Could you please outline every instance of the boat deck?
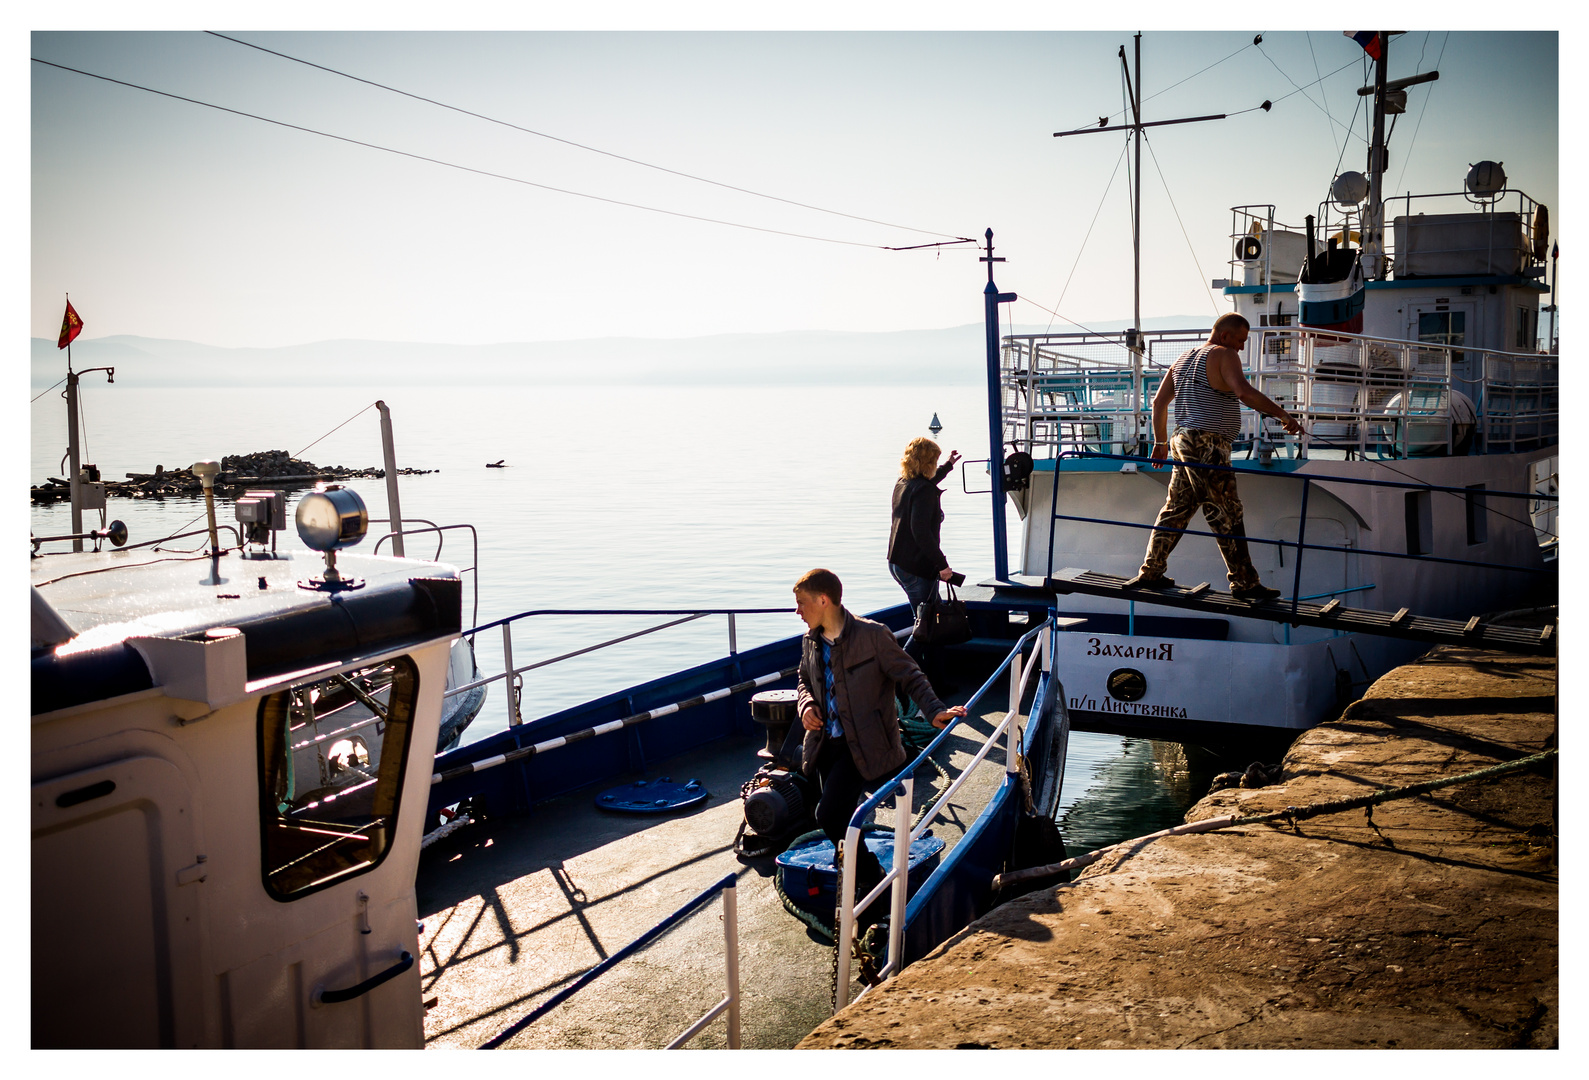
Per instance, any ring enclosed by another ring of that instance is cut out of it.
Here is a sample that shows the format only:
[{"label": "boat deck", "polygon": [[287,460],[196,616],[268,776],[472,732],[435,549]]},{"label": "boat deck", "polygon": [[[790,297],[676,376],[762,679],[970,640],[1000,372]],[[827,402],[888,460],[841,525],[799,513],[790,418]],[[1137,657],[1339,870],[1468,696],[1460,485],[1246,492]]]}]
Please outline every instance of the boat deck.
[{"label": "boat deck", "polygon": [[[700,778],[712,795],[700,806],[658,818],[602,812],[592,802],[597,791],[641,777],[627,776],[541,804],[528,817],[481,821],[426,849],[417,873],[422,981],[429,1046],[478,1047],[731,871],[738,876],[742,1041],[745,1048],[789,1048],[829,1015],[834,949],[784,909],[773,885],[774,858],[740,860],[732,846],[742,815],[738,787],[757,769],[761,738],[735,737],[658,764],[646,777]],[[520,1033],[506,1045],[518,1048],[663,1048],[726,994],[721,904],[714,901]],[[996,749],[937,818],[932,831],[952,850],[1003,779],[1003,751]],[[955,777],[1006,714],[984,708],[961,724],[933,756]],[[917,773],[915,804],[918,810],[946,786],[942,775],[926,764]],[[726,1046],[726,1021],[719,1018],[688,1045],[705,1048]],[[983,700],[1007,704],[1007,691],[995,684]],[[964,704],[973,686],[949,701]]]}]

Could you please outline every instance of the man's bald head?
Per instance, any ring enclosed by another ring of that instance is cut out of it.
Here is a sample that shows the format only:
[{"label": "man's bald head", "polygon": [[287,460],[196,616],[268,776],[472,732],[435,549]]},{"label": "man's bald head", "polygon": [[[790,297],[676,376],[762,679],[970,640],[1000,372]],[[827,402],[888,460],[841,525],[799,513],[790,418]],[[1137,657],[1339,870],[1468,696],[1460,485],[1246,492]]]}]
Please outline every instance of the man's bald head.
[{"label": "man's bald head", "polygon": [[1233,312],[1220,316],[1215,322],[1210,337],[1214,344],[1229,347],[1239,347],[1236,342],[1245,340],[1246,333],[1250,327],[1249,321],[1242,315]]}]

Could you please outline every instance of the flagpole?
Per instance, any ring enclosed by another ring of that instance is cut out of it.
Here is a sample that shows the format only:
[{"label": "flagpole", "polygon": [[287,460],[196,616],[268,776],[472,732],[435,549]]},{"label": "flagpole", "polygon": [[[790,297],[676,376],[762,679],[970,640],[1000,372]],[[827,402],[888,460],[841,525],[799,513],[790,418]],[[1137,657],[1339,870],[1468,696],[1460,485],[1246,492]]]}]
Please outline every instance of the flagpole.
[{"label": "flagpole", "polygon": [[[71,356],[71,341],[69,337],[67,344],[68,368],[66,396],[69,443],[68,451],[71,530],[74,535],[72,550],[79,553],[83,550],[82,533],[82,494],[80,472],[79,430],[78,415],[78,375],[73,371]],[[67,303],[70,310],[69,294],[67,294]]]}]

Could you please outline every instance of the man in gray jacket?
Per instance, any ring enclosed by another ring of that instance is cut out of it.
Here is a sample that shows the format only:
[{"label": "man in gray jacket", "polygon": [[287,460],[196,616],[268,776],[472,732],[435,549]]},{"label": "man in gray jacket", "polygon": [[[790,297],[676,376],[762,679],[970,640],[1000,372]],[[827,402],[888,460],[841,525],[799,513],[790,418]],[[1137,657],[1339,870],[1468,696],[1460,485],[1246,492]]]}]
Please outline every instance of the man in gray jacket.
[{"label": "man in gray jacket", "polygon": [[[932,686],[885,625],[849,613],[841,604],[842,584],[830,570],[816,569],[805,574],[794,587],[797,612],[808,627],[799,666],[797,707],[804,727],[803,772],[820,778],[821,795],[816,811],[817,823],[840,851],[849,820],[865,791],[893,776],[906,762],[895,705],[895,686],[898,682],[939,729],[967,714],[964,706],[946,707],[934,693]],[[881,864],[863,843],[856,868],[858,896],[873,888],[882,878]]]}]

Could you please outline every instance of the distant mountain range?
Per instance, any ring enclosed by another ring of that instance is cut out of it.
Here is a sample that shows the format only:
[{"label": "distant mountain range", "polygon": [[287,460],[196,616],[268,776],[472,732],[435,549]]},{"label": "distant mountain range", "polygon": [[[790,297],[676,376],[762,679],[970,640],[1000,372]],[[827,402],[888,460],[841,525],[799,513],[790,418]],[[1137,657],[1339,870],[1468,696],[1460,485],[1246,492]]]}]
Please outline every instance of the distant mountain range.
[{"label": "distant mountain range", "polygon": [[[731,334],[681,339],[612,338],[471,345],[343,340],[273,348],[225,348],[192,342],[121,335],[79,340],[72,345],[75,368],[115,366],[118,385],[159,387],[370,385],[666,384],[679,385],[804,384],[894,384],[909,381],[946,385],[977,385],[985,378],[984,328],[980,323],[943,329],[871,333],[811,331]],[[65,374],[64,356],[51,339],[32,338],[31,381],[35,392],[50,386]],[[1187,316],[1147,320],[1147,329],[1206,328],[1210,319]],[[1129,324],[1119,320],[1087,324],[1096,331],[1122,330]],[[1019,326],[1015,333],[1040,333],[1045,328]]]}]

